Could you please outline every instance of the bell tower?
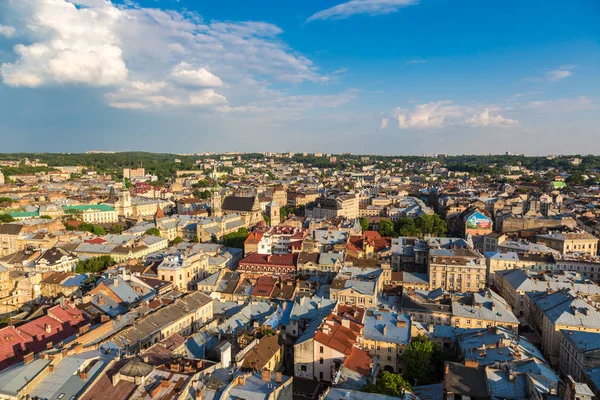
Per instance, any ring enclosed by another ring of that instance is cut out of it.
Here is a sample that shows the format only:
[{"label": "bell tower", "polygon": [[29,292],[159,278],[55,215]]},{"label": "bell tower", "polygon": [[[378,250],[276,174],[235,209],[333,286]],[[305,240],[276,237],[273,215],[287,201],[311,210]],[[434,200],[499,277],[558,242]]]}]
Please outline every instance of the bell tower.
[{"label": "bell tower", "polygon": [[123,179],[121,191],[119,197],[119,215],[127,218],[128,217],[132,216],[133,212],[131,202],[131,194],[129,190],[126,185],[125,179]]},{"label": "bell tower", "polygon": [[277,226],[280,224],[280,208],[277,203],[273,200],[267,205],[270,219],[270,223],[272,227]]},{"label": "bell tower", "polygon": [[211,212],[211,216],[213,218],[222,216],[222,199],[220,191],[220,187],[216,182],[211,191],[211,200],[210,204]]}]

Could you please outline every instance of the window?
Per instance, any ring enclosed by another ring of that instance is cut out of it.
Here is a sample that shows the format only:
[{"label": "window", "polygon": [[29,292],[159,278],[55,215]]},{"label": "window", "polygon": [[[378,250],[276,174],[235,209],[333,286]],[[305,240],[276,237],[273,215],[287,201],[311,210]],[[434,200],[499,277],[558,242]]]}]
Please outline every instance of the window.
[{"label": "window", "polygon": [[323,380],[323,378],[324,376],[322,371],[320,371],[319,374],[319,379],[322,380]]},{"label": "window", "polygon": [[387,356],[387,361],[391,361],[392,359],[392,357],[391,356]]},{"label": "window", "polygon": [[390,347],[388,347],[387,351],[388,349],[388,353],[391,353],[392,352],[392,348]]},{"label": "window", "polygon": [[306,372],[307,370],[307,369],[306,365],[301,365],[301,366],[300,368],[302,372]]},{"label": "window", "polygon": [[319,361],[320,364],[323,364],[324,363],[324,359],[321,357]]},{"label": "window", "polygon": [[320,353],[323,353],[324,351],[324,347],[322,346],[320,346]]}]

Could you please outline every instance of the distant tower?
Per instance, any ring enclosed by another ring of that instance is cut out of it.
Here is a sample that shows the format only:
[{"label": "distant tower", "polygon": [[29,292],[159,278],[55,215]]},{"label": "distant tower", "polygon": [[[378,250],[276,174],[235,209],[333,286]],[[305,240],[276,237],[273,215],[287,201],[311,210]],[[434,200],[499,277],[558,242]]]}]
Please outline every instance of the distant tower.
[{"label": "distant tower", "polygon": [[220,187],[219,185],[215,183],[216,184],[212,187],[211,202],[210,206],[211,210],[211,217],[218,217],[222,216],[222,198],[220,192]]},{"label": "distant tower", "polygon": [[122,184],[122,189],[119,196],[119,215],[124,217],[128,217],[132,216],[133,212],[131,202],[131,195],[129,190],[127,187],[124,178]]},{"label": "distant tower", "polygon": [[277,226],[280,224],[280,208],[277,203],[273,200],[267,204],[267,210],[269,214],[270,219],[270,223],[272,227]]}]

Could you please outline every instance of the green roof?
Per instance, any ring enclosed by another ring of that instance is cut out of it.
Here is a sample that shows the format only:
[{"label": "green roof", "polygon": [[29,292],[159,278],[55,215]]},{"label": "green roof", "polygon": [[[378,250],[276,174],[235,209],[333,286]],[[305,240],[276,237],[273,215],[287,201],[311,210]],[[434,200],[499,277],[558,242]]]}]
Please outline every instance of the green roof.
[{"label": "green roof", "polygon": [[37,210],[35,211],[28,212],[20,211],[15,211],[10,213],[10,215],[14,218],[22,218],[35,217],[39,216],[39,211]]},{"label": "green roof", "polygon": [[564,188],[566,187],[566,183],[562,181],[554,181],[553,183],[553,187],[556,188]]},{"label": "green roof", "polygon": [[108,205],[104,204],[98,204],[94,205],[90,204],[91,205],[79,205],[67,206],[63,206],[63,210],[65,211],[69,210],[82,211],[92,210],[97,211],[112,211],[116,210],[112,207]]}]

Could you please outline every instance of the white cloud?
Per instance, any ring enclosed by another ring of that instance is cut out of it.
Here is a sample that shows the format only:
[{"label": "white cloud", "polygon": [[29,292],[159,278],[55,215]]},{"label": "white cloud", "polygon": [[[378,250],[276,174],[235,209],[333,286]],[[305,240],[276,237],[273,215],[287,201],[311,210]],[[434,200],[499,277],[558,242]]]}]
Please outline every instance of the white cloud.
[{"label": "white cloud", "polygon": [[387,128],[389,123],[389,118],[384,118],[386,117],[382,118],[381,117],[380,130],[383,130]]},{"label": "white cloud", "polygon": [[0,73],[6,85],[35,87],[51,83],[80,83],[95,86],[107,86],[126,81],[128,73],[124,60],[119,38],[113,32],[114,27],[124,15],[118,9],[106,2],[96,8],[77,8],[74,4],[61,0],[27,0],[20,2],[12,0],[11,4],[16,6],[20,11],[30,14],[27,27],[35,42],[28,45],[18,44],[13,48],[19,59],[14,63],[5,63],[0,68]]},{"label": "white cloud", "polygon": [[[201,17],[193,13],[142,7],[134,4],[114,5],[108,0],[7,0],[12,20],[19,21],[25,32],[18,32],[24,41],[14,47],[16,61],[0,66],[0,74],[5,85],[33,87],[76,84],[103,88],[106,103],[113,107],[132,109],[152,109],[172,107],[203,107],[215,111],[226,109],[235,110],[287,109],[295,104],[302,110],[312,109],[305,104],[329,97],[321,96],[301,100],[285,94],[285,85],[307,82],[326,83],[330,78],[321,74],[311,60],[293,50],[279,39],[282,29],[272,24],[261,22],[204,22]],[[325,107],[344,103],[338,101],[328,104],[322,103],[313,107]],[[276,83],[281,89],[270,89]]]},{"label": "white cloud", "polygon": [[413,110],[406,109],[398,107],[390,113],[389,117],[396,120],[400,129],[438,129],[456,125],[477,126],[487,127],[494,126],[509,126],[519,124],[516,120],[506,118],[499,114],[500,109],[496,108],[489,108],[477,106],[465,106],[457,105],[447,99],[442,101],[432,102],[416,105]]},{"label": "white cloud", "polygon": [[518,125],[518,121],[512,119],[506,118],[500,115],[493,115],[490,113],[490,109],[486,108],[480,112],[473,115],[465,120],[465,124],[473,126],[480,126],[484,127],[493,126],[503,126]]},{"label": "white cloud", "polygon": [[309,22],[317,20],[340,19],[345,19],[357,14],[380,15],[396,12],[400,9],[408,6],[418,4],[418,0],[351,0],[349,1],[318,12],[309,17],[306,22]]},{"label": "white cloud", "polygon": [[568,65],[563,65],[555,69],[546,71],[543,76],[525,78],[524,80],[534,82],[545,81],[554,83],[569,77],[573,75],[573,71],[572,70],[576,68],[576,65],[570,64],[566,64]]},{"label": "white cloud", "polygon": [[9,38],[15,35],[16,31],[16,30],[13,26],[5,25],[0,24],[0,36],[4,36]]},{"label": "white cloud", "polygon": [[194,68],[189,64],[185,62],[181,62],[175,66],[171,74],[171,78],[176,82],[183,85],[202,87],[221,87],[223,84],[221,79],[204,68]]},{"label": "white cloud", "polygon": [[557,69],[558,70],[553,70],[546,73],[546,75],[547,79],[551,82],[556,82],[560,80],[571,76],[572,75],[572,71],[567,70],[563,70]]},{"label": "white cloud", "polygon": [[600,106],[592,99],[586,96],[582,96],[574,98],[568,98],[537,101],[531,101],[524,104],[522,108],[543,112],[557,112],[591,110],[595,110],[600,109]]},{"label": "white cloud", "polygon": [[427,63],[427,61],[423,59],[419,58],[414,58],[407,61],[406,64],[422,64]]},{"label": "white cloud", "polygon": [[190,95],[189,102],[190,105],[209,105],[222,104],[227,103],[227,99],[223,96],[219,94],[212,89],[206,89],[201,91],[194,94]]}]

